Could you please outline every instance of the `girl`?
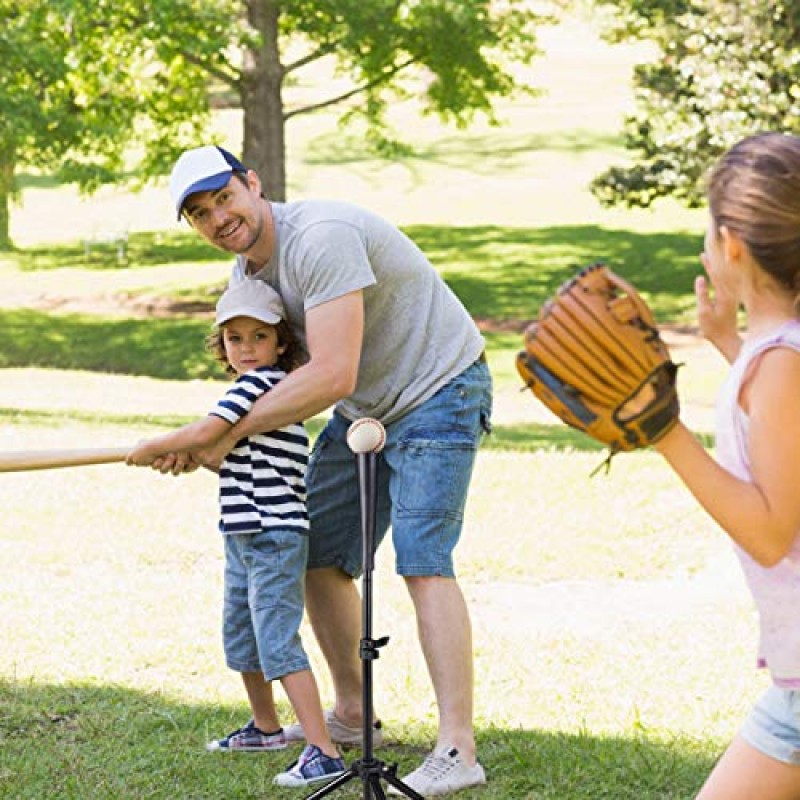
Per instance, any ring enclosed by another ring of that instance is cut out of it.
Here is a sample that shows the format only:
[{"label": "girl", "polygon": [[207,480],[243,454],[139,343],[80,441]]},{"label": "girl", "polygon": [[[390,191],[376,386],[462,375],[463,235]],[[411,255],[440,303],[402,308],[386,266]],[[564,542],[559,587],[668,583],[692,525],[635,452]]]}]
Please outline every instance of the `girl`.
[{"label": "girl", "polygon": [[[758,609],[760,621],[759,665],[770,670],[772,683],[700,791],[698,800],[797,800],[800,796],[800,505],[800,258],[800,138],[779,134],[763,134],[744,139],[723,156],[711,174],[708,193],[710,218],[701,259],[713,288],[700,276],[695,286],[701,331],[733,366],[717,400],[716,462],[712,459],[681,422],[655,446],[703,506],[731,538]],[[742,338],[736,331],[737,308],[743,307],[748,325]]]},{"label": "girl", "polygon": [[[278,722],[270,681],[280,679],[309,743],[297,761],[274,779],[281,786],[300,786],[341,775],[345,768],[325,725],[317,686],[299,636],[304,607],[303,591],[308,549],[308,520],[304,477],[308,454],[308,438],[301,423],[240,440],[220,466],[220,529],[225,539],[225,593],[223,633],[227,665],[241,674],[253,715],[249,724],[208,745],[209,750],[230,752],[278,750],[286,747],[286,737]],[[177,452],[192,453],[214,444],[249,411],[255,401],[300,363],[300,349],[288,326],[280,296],[263,281],[244,280],[229,288],[220,298],[216,312],[216,329],[207,343],[237,380],[208,416],[168,434],[139,443],[127,458],[128,465],[149,466],[164,455]]]}]

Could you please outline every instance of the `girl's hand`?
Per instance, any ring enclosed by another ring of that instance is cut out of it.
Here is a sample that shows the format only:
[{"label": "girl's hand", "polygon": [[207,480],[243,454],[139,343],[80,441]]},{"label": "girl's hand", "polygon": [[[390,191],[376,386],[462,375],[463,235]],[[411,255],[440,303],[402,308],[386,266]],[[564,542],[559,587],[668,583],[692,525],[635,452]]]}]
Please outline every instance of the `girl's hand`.
[{"label": "girl's hand", "polygon": [[[695,279],[695,291],[698,322],[701,334],[722,353],[730,363],[734,360],[741,346],[741,339],[737,330],[737,319],[738,303],[734,294],[721,284],[715,284],[711,278],[707,256],[704,252],[700,257],[709,277],[699,276]],[[713,297],[708,289],[713,289]]]}]

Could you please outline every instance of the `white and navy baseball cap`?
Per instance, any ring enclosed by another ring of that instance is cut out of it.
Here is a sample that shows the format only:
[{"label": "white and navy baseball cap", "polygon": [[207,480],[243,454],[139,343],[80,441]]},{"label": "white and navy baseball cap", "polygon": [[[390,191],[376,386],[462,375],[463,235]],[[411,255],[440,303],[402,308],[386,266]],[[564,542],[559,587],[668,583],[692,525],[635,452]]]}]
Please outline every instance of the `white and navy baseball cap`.
[{"label": "white and navy baseball cap", "polygon": [[219,326],[232,319],[241,316],[250,317],[272,325],[278,324],[285,316],[285,310],[280,296],[272,287],[260,280],[244,279],[228,287],[217,302],[215,325]]},{"label": "white and navy baseball cap", "polygon": [[246,174],[247,170],[241,162],[228,151],[218,146],[209,145],[186,151],[179,157],[174,166],[170,178],[170,191],[176,209],[179,220],[186,197],[196,192],[215,191],[224,187],[235,173]]}]

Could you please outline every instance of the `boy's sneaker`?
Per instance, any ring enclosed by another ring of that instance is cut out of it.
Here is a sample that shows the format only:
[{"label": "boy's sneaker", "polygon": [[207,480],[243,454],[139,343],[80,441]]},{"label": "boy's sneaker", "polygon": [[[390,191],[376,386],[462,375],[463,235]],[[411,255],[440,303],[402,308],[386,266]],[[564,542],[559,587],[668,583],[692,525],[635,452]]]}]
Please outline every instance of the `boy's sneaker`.
[{"label": "boy's sneaker", "polygon": [[279,786],[288,787],[303,787],[316,782],[333,779],[343,774],[346,769],[342,758],[336,758],[325,755],[317,745],[307,745],[296,762],[291,765],[285,772],[280,773],[274,777],[273,783]]},{"label": "boy's sneaker", "polygon": [[[422,765],[401,781],[419,794],[427,798],[451,793],[469,787],[485,784],[486,780],[483,768],[478,762],[472,768],[466,764],[455,747],[446,747],[435,751],[427,756]],[[401,791],[390,785],[388,792],[393,795],[402,795]]]},{"label": "boy's sneaker", "polygon": [[[342,745],[357,746],[363,746],[363,735],[362,726],[351,727],[338,719],[333,710],[324,710],[324,718],[332,742]],[[285,734],[287,742],[304,741],[305,737],[302,727],[298,722],[285,728]],[[380,747],[383,743],[383,732],[381,722],[377,720],[373,726],[372,737],[373,747]]]},{"label": "boy's sneaker", "polygon": [[229,734],[224,738],[207,742],[206,749],[213,752],[265,752],[286,749],[287,742],[283,727],[272,733],[266,733],[255,726],[254,721],[250,720],[245,726]]}]

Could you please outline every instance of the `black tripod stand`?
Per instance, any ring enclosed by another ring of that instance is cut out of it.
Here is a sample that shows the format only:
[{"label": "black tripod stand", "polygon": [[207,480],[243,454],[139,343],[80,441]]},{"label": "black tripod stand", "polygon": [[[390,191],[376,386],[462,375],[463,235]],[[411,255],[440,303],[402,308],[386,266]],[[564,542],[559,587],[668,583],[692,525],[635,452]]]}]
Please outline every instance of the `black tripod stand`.
[{"label": "black tripod stand", "polygon": [[[376,514],[376,476],[377,472],[376,451],[359,452],[351,445],[356,452],[361,508],[362,540],[362,637],[360,641],[360,658],[362,662],[363,734],[363,756],[355,761],[344,773],[308,796],[305,800],[315,800],[326,796],[357,777],[363,783],[363,800],[386,800],[386,794],[381,784],[382,779],[411,800],[425,800],[396,776],[397,764],[387,765],[373,756],[373,695],[372,662],[379,657],[379,649],[388,643],[390,637],[383,637],[377,640],[372,638],[372,575],[374,566]],[[376,426],[380,426],[380,422],[374,421]]]}]

